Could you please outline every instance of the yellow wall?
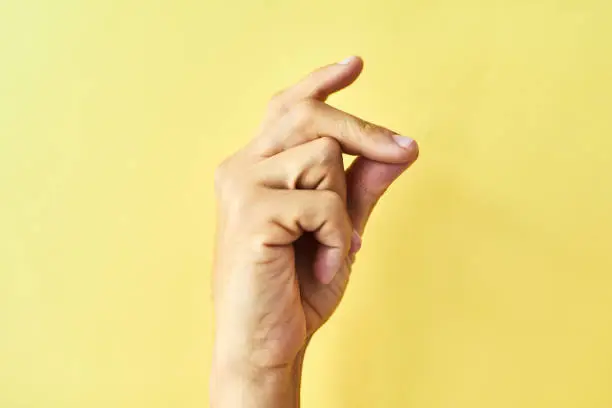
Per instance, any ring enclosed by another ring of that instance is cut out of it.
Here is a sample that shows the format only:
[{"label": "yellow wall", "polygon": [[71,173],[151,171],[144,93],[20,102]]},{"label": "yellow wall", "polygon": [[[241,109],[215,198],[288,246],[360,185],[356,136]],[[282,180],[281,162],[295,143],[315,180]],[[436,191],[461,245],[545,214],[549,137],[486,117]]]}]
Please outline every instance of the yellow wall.
[{"label": "yellow wall", "polygon": [[367,61],[364,75],[353,88],[330,100],[337,106],[420,139],[422,154],[419,163],[392,188],[370,224],[348,296],[332,322],[317,336],[306,361],[304,395],[305,407],[548,408],[612,406],[612,182],[612,56],[612,3],[605,0],[504,0],[290,1],[0,0],[0,408],[206,407],[211,326],[209,280],[214,217],[211,178],[215,163],[249,139],[269,95],[313,68],[358,53]]}]

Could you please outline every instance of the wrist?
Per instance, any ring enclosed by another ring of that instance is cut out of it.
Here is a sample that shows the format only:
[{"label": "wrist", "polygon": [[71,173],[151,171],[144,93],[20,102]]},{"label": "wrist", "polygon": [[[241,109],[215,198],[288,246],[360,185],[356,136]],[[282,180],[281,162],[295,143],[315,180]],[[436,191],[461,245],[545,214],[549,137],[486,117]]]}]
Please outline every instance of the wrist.
[{"label": "wrist", "polygon": [[248,361],[232,361],[219,354],[214,354],[210,382],[210,396],[212,408],[247,408],[264,406],[268,408],[299,408],[300,385],[304,353],[303,349],[290,364],[273,367],[261,367],[255,366]]}]

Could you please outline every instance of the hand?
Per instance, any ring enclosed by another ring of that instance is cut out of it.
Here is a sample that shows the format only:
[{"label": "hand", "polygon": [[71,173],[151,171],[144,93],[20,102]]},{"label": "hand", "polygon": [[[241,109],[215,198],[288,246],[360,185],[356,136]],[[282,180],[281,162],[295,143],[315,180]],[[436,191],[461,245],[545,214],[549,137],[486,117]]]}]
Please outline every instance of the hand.
[{"label": "hand", "polygon": [[[222,163],[215,174],[219,211],[213,285],[216,327],[213,370],[217,388],[231,379],[240,378],[243,386],[250,381],[283,381],[295,372],[308,339],[328,320],[338,305],[345,291],[355,253],[359,250],[366,222],[375,204],[386,189],[418,157],[418,147],[412,140],[338,110],[324,103],[329,95],[351,84],[360,75],[363,65],[359,58],[353,58],[342,64],[334,64],[319,69],[297,84],[273,97],[258,135],[244,148]],[[342,153],[359,156],[346,173],[342,161]]]}]

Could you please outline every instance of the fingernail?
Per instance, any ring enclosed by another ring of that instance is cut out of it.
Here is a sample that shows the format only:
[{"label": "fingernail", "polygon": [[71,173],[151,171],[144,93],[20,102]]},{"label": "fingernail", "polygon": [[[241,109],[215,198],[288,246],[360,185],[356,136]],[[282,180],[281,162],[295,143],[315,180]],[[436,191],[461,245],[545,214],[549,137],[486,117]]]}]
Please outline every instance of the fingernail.
[{"label": "fingernail", "polygon": [[356,230],[353,230],[351,241],[350,253],[357,253],[361,247],[362,243],[362,240],[360,236]]},{"label": "fingernail", "polygon": [[406,136],[398,135],[394,135],[392,136],[394,140],[399,146],[403,148],[408,148],[411,144],[415,143],[413,139]]},{"label": "fingernail", "polygon": [[355,58],[354,56],[350,56],[339,62],[338,63],[338,64],[343,65],[347,65],[351,63]]}]

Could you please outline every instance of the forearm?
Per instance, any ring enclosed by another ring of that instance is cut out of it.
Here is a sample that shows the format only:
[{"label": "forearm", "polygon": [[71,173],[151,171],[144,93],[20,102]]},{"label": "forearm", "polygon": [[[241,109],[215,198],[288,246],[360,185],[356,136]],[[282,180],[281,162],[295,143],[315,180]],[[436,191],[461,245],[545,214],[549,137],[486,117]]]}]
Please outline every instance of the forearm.
[{"label": "forearm", "polygon": [[237,365],[229,366],[229,364],[223,363],[221,358],[215,358],[211,373],[210,393],[211,403],[211,408],[300,408],[300,387],[304,352],[300,352],[292,365],[274,368],[258,369],[248,368],[248,365]]}]

